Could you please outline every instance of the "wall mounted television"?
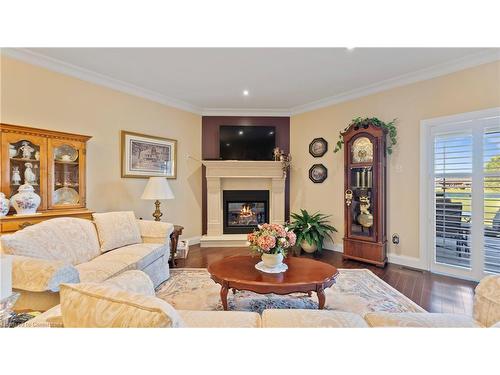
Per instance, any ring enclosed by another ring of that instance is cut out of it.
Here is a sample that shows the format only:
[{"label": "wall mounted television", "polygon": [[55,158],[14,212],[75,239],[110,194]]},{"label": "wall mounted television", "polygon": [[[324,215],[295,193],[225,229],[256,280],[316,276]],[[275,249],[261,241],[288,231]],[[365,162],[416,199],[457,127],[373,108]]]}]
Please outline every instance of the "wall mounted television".
[{"label": "wall mounted television", "polygon": [[220,160],[273,160],[273,150],[276,146],[276,130],[274,126],[225,126],[220,126]]}]

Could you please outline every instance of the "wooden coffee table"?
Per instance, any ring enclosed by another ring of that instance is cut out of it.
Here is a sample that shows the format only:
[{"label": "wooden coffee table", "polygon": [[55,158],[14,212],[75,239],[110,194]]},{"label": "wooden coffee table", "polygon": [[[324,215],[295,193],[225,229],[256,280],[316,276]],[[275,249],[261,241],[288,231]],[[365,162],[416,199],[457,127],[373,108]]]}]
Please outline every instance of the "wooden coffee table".
[{"label": "wooden coffee table", "polygon": [[227,308],[227,296],[229,289],[235,290],[245,290],[263,294],[273,293],[283,295],[299,292],[309,293],[316,292],[319,300],[319,309],[323,309],[325,302],[324,289],[332,286],[338,273],[337,269],[329,264],[307,258],[289,257],[284,261],[288,266],[288,270],[282,273],[274,274],[261,272],[254,267],[260,261],[260,257],[242,256],[234,256],[225,258],[208,265],[208,271],[215,282],[221,285],[220,297],[225,311]]}]

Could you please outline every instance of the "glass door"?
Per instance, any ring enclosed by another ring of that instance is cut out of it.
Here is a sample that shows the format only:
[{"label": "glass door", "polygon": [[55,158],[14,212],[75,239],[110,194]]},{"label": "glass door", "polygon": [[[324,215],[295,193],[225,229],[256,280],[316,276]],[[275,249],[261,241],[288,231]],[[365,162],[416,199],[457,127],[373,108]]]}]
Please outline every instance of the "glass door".
[{"label": "glass door", "polygon": [[374,217],[376,210],[376,198],[374,182],[375,178],[373,165],[374,149],[374,145],[371,139],[365,136],[360,136],[353,139],[351,149],[349,164],[349,172],[347,177],[349,186],[346,196],[349,208],[348,221],[349,221],[348,232],[350,237],[365,240],[376,241],[376,229],[374,223]]},{"label": "glass door", "polygon": [[500,274],[500,110],[498,115],[480,112],[433,120],[430,127],[428,140],[430,161],[427,165],[429,173],[427,203],[429,208],[426,244],[431,249],[430,270],[439,273],[477,280],[489,274]]},{"label": "glass door", "polygon": [[84,144],[79,142],[54,140],[50,139],[49,144],[49,209],[85,207],[83,187],[81,183],[84,179]]},{"label": "glass door", "polygon": [[46,185],[45,173],[46,165],[46,139],[42,137],[12,133],[2,133],[2,145],[4,145],[2,157],[2,174],[2,192],[10,199],[13,195],[17,194],[20,186],[26,184],[30,184],[34,189],[35,193],[41,197],[41,203],[38,210],[45,210],[47,204],[45,199]]}]

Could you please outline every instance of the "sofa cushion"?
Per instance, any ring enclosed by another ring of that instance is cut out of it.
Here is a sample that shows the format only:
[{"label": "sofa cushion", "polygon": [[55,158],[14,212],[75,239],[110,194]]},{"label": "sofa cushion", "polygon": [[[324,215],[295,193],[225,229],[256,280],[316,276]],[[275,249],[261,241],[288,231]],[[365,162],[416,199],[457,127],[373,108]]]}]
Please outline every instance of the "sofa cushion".
[{"label": "sofa cushion", "polygon": [[11,234],[1,236],[2,249],[4,253],[41,259],[62,261],[75,265],[91,260],[100,254],[96,229],[91,221],[77,218],[68,218],[64,217],[47,220]]},{"label": "sofa cushion", "polygon": [[492,275],[483,278],[475,290],[474,305],[474,318],[486,327],[490,326],[500,321],[500,275]]},{"label": "sofa cushion", "polygon": [[94,221],[97,228],[98,235],[102,253],[121,247],[142,242],[139,226],[136,220],[134,213],[130,211],[118,212],[96,213],[93,214]]},{"label": "sofa cushion", "polygon": [[364,328],[368,326],[364,320],[359,315],[351,313],[345,312],[326,310],[289,309],[265,309],[262,314],[262,326],[265,328]]},{"label": "sofa cushion", "polygon": [[78,270],[81,282],[100,282],[117,275],[126,270],[143,269],[165,254],[166,246],[163,244],[144,243],[127,246],[107,252],[88,262],[83,264],[77,265],[76,268]]},{"label": "sofa cushion", "polygon": [[410,327],[433,328],[456,328],[481,327],[472,318],[465,315],[436,313],[367,313],[364,318],[371,327]]},{"label": "sofa cushion", "polygon": [[112,286],[117,288],[131,292],[149,296],[154,296],[155,292],[153,284],[151,280],[148,275],[141,271],[137,270],[130,270],[122,273],[103,282],[102,285]]},{"label": "sofa cushion", "polygon": [[257,328],[261,327],[261,318],[259,314],[254,312],[234,311],[202,311],[178,310],[177,311],[184,322],[186,327],[193,328]]},{"label": "sofa cushion", "polygon": [[27,291],[38,292],[48,291],[57,292],[61,283],[75,283],[79,282],[79,274],[75,267],[62,261],[49,260],[13,255],[12,284],[15,289]]},{"label": "sofa cushion", "polygon": [[137,221],[140,231],[142,242],[147,243],[158,243],[162,242],[168,244],[170,243],[170,236],[174,230],[174,225],[171,223],[155,221],[147,220],[138,220]]},{"label": "sofa cushion", "polygon": [[130,292],[112,286],[94,283],[82,283],[78,284],[61,284],[61,311],[65,328],[112,328],[116,327],[127,328],[149,328],[180,327],[185,326],[180,316],[170,304],[158,298]]}]

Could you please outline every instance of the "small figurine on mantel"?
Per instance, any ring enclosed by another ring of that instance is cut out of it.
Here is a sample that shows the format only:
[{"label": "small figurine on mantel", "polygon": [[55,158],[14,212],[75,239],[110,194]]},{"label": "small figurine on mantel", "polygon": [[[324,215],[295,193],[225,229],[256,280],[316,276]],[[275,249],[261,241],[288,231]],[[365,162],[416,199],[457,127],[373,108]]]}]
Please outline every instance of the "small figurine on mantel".
[{"label": "small figurine on mantel", "polygon": [[15,185],[20,185],[21,181],[21,178],[19,168],[18,166],[13,166],[12,177],[12,184]]},{"label": "small figurine on mantel", "polygon": [[25,159],[31,159],[31,155],[35,149],[29,145],[29,142],[23,140],[22,145],[19,149],[22,153],[22,158]]},{"label": "small figurine on mantel", "polygon": [[279,147],[277,147],[273,149],[273,153],[274,161],[280,161],[280,160],[282,153],[282,152]]},{"label": "small figurine on mantel", "polygon": [[24,174],[25,180],[25,184],[33,185],[37,185],[36,180],[36,176],[35,172],[34,174],[32,169],[33,167],[32,163],[25,163],[25,169]]}]

